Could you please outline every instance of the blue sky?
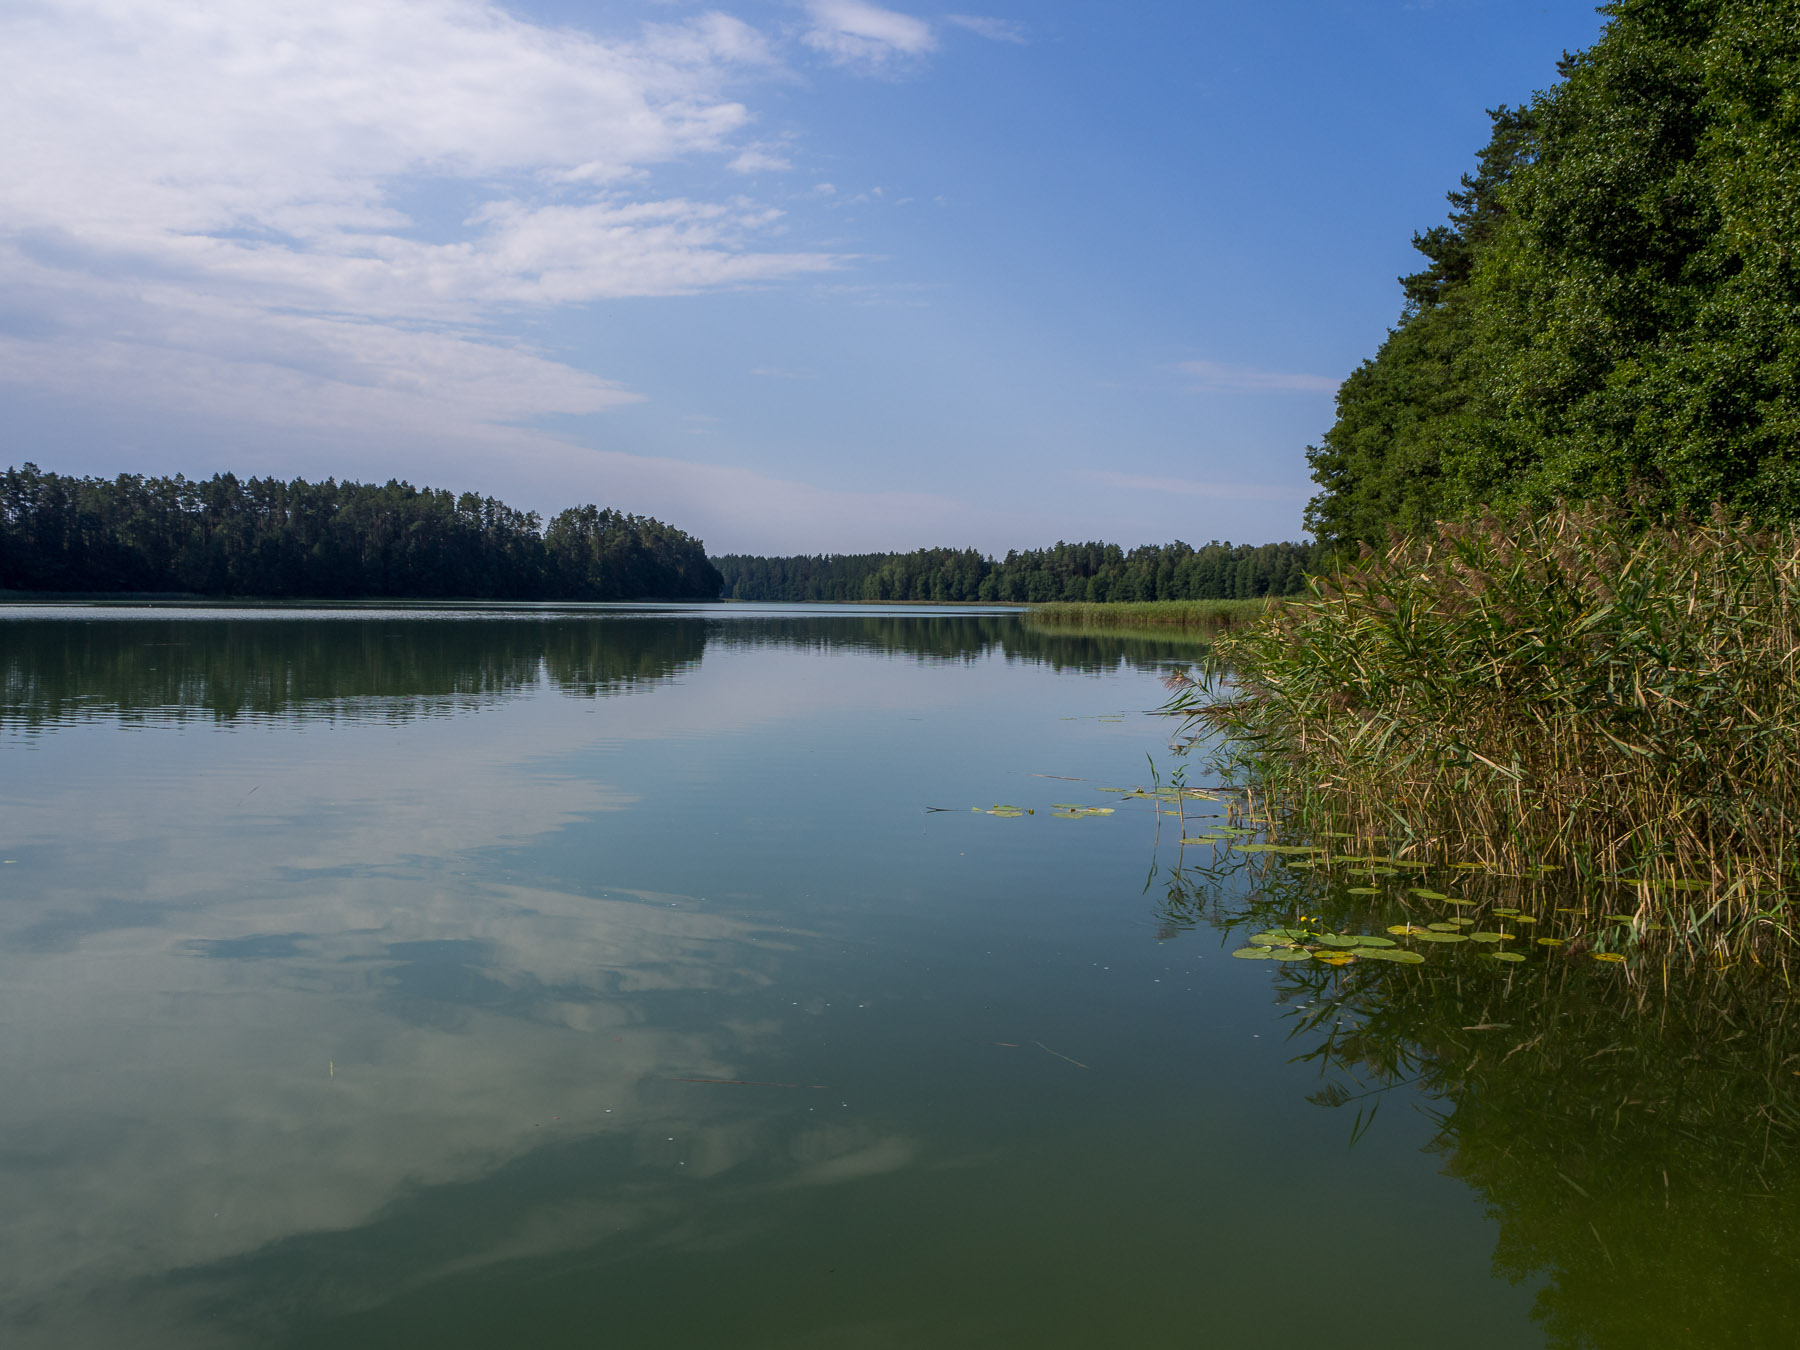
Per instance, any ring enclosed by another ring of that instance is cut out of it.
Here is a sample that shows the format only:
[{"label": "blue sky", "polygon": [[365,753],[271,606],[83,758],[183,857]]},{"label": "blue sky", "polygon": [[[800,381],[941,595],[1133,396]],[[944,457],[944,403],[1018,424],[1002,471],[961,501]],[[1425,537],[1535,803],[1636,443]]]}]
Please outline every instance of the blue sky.
[{"label": "blue sky", "polygon": [[312,0],[207,5],[154,0],[23,0],[0,25],[0,416],[7,458],[70,472],[215,472],[382,478],[477,490],[541,511],[587,499],[669,519],[721,551],[851,551],[947,544],[1001,551],[1067,539],[1260,541],[1297,537],[1309,486],[1303,451],[1331,422],[1331,391],[1395,321],[1411,232],[1443,217],[1443,197],[1486,137],[1485,109],[1552,84],[1558,54],[1593,42],[1602,20],[1588,4],[1482,0],[984,4],[965,13],[852,0],[751,0],[738,4]]}]

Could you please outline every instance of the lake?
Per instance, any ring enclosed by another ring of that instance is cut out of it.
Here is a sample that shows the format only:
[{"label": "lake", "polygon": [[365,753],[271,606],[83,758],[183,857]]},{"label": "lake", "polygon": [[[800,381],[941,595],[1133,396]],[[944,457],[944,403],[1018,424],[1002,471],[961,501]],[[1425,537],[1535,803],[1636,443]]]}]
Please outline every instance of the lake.
[{"label": "lake", "polygon": [[[0,1330],[9,1346],[1214,1347],[1531,1347],[1790,1346],[1800,1340],[1800,1047],[1788,992],[1744,976],[1608,968],[1544,946],[1510,966],[1448,945],[1420,965],[1231,959],[1247,934],[1302,913],[1372,935],[1409,913],[1406,886],[1491,883],[1375,870],[1359,884],[1224,841],[1186,846],[1165,802],[1120,792],[1204,763],[1172,753],[1160,677],[1195,652],[1159,639],[1057,636],[1010,612],[769,607],[169,608],[13,606],[0,610]],[[1184,801],[1190,836],[1228,822],[1226,797]]]}]

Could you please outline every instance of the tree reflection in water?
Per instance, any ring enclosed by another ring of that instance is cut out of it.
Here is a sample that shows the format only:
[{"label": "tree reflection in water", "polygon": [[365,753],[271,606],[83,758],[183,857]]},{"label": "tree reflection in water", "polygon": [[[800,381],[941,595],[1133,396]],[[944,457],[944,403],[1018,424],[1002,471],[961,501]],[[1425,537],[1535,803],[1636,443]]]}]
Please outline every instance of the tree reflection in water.
[{"label": "tree reflection in water", "polygon": [[[1351,1143],[1415,1084],[1445,1170],[1480,1195],[1498,1228],[1494,1272],[1511,1280],[1544,1279],[1534,1313],[1551,1347],[1792,1346],[1800,1337],[1800,1008],[1785,981],[1763,969],[1702,970],[1643,957],[1621,966],[1595,963],[1578,938],[1562,948],[1538,947],[1523,964],[1496,964],[1475,943],[1433,947],[1422,965],[1363,962],[1335,969],[1310,960],[1267,964],[1275,998],[1285,1008],[1296,1059],[1318,1069],[1314,1104],[1343,1111]],[[1250,932],[1308,914],[1333,932],[1380,932],[1389,924],[1420,918],[1398,902],[1346,895],[1344,885],[1284,861],[1189,847],[1184,867],[1152,878],[1166,888],[1158,909],[1164,937],[1200,927]],[[1461,893],[1528,908],[1579,907],[1552,884],[1468,877]],[[1396,1272],[1395,1297],[1430,1270]]]}]

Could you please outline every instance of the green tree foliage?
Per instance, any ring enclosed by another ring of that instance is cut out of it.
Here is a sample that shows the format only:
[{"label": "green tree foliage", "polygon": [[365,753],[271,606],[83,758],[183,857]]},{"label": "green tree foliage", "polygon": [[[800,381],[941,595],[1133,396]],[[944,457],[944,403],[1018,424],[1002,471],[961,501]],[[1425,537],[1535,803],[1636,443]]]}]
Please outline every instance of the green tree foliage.
[{"label": "green tree foliage", "polygon": [[1596,46],[1562,61],[1560,83],[1523,108],[1495,110],[1493,138],[1452,200],[1450,223],[1414,236],[1429,266],[1403,281],[1407,308],[1380,350],[1341,386],[1335,425],[1309,454],[1321,491],[1309,507],[1308,526],[1326,542],[1375,541],[1491,505],[1540,509],[1557,499],[1633,493],[1652,513],[1701,512],[1716,500],[1770,524],[1800,515],[1800,0],[1618,0]]},{"label": "green tree foliage", "polygon": [[721,583],[700,542],[661,522],[589,506],[563,511],[544,532],[536,514],[520,512],[492,498],[415,487],[395,480],[383,485],[216,476],[208,481],[123,475],[112,480],[48,474],[30,463],[0,475],[0,588],[25,591],[96,592],[174,592],[237,596],[543,598],[597,600],[638,598],[715,599]]},{"label": "green tree foliage", "polygon": [[1178,543],[1127,549],[1104,543],[1059,544],[1047,549],[1011,552],[998,560],[973,550],[927,549],[908,553],[779,557],[728,555],[713,560],[723,578],[727,598],[761,601],[1023,602],[1248,599],[1301,593],[1319,550],[1305,543],[1279,543],[1253,547],[1214,542],[1198,548]]}]

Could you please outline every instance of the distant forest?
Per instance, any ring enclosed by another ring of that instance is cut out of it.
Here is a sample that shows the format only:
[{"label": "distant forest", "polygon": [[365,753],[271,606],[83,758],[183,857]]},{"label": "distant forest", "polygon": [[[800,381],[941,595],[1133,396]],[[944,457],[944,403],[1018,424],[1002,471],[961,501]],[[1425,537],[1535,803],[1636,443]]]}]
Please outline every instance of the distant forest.
[{"label": "distant forest", "polygon": [[716,598],[723,582],[697,539],[660,521],[588,505],[563,510],[544,527],[537,513],[520,512],[492,498],[414,487],[407,483],[305,482],[216,475],[207,481],[122,475],[114,479],[57,475],[27,463],[0,476],[0,590],[63,592],[173,592],[223,596],[342,598],[383,597],[604,600]]},{"label": "distant forest", "polygon": [[1300,593],[1308,573],[1323,559],[1318,546],[1296,542],[1249,546],[1214,542],[1197,548],[1178,542],[1126,550],[1112,544],[1080,543],[1007,554],[1001,561],[972,550],[928,549],[905,553],[771,557],[728,555],[711,559],[723,578],[725,598],[755,601],[980,601],[1025,602],[1257,598]]}]

